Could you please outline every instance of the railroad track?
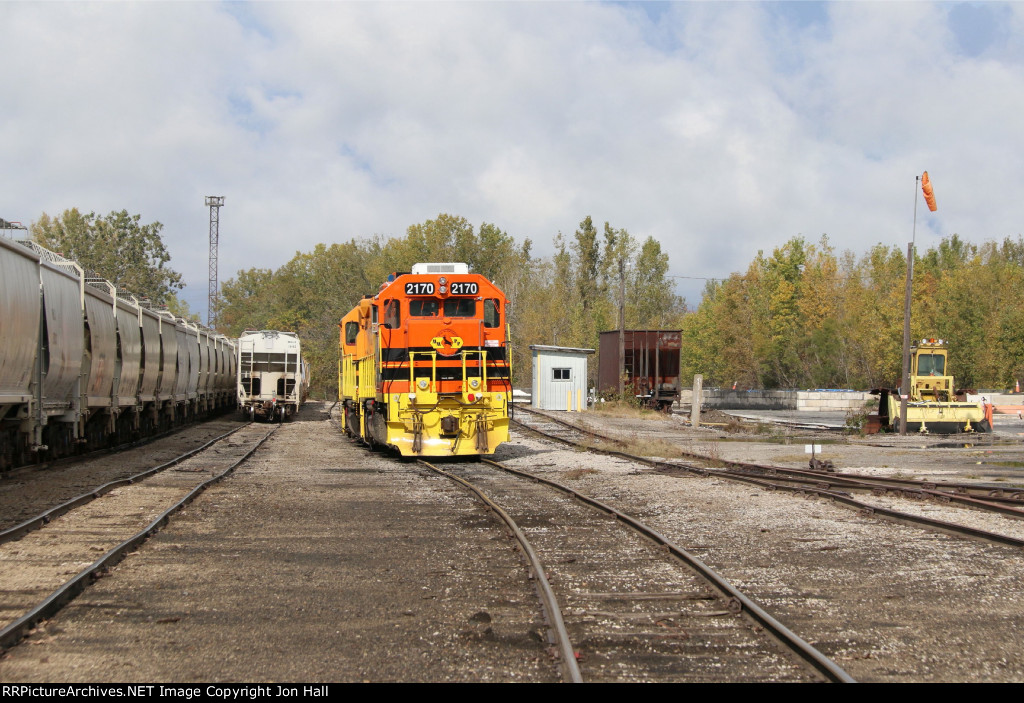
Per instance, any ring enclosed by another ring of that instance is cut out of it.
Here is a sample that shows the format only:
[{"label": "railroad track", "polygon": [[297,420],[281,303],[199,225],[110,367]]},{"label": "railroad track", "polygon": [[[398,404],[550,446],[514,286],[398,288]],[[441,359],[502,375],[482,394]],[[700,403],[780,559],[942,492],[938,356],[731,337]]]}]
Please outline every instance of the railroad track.
[{"label": "railroad track", "polygon": [[167,461],[125,477],[108,481],[83,493],[44,510],[38,514],[0,531],[0,544],[18,540],[28,533],[40,528],[55,519],[106,494],[118,487],[130,485],[174,466],[207,449],[237,432],[247,425],[241,425],[233,429],[214,437],[200,446],[185,452]]},{"label": "railroad track", "polygon": [[792,632],[695,557],[634,518],[560,484],[492,461],[453,464],[443,469],[422,460],[430,469],[467,487],[499,515],[519,541],[542,599],[542,608],[551,626],[553,643],[566,681],[853,681],[842,669]]},{"label": "railroad track", "polygon": [[226,477],[254,453],[279,428],[250,424],[221,436],[201,447],[131,479],[107,485],[5,531],[0,548],[0,624],[0,651],[14,646],[41,621],[50,618],[106,571],[119,562],[165,525],[173,514],[187,505],[206,488]]},{"label": "railroad track", "polygon": [[223,408],[199,418],[180,423],[163,430],[97,448],[53,458],[44,453],[43,457],[0,471],[0,478],[8,479],[27,472],[52,470],[108,455],[116,454],[148,445],[226,416],[230,417],[235,412],[233,408]]},{"label": "railroad track", "polygon": [[[524,423],[521,418],[512,421],[519,426],[565,444],[627,459],[669,474],[680,472],[705,476],[714,476],[758,486],[763,489],[787,491],[808,497],[822,498],[879,518],[953,535],[1009,546],[1024,547],[1024,536],[996,532],[981,526],[989,522],[970,517],[969,510],[982,511],[1024,521],[1024,488],[981,486],[966,484],[927,482],[818,471],[801,470],[760,464],[715,460],[692,453],[687,456],[706,464],[702,465],[675,460],[656,460],[627,453],[619,449],[626,444],[620,439],[594,432],[532,409],[517,407],[517,411],[525,410],[528,416],[541,419]],[[896,510],[891,501],[867,502],[853,498],[853,493],[868,493],[874,496],[908,500],[919,505],[923,500],[961,506],[966,509],[956,523],[929,517],[919,510]],[[717,468],[707,466],[708,461],[718,464]],[[1006,529],[1006,533],[1022,531]]]},{"label": "railroad track", "polygon": [[6,530],[20,523],[31,519],[60,504],[97,491],[103,484],[130,477],[134,474],[173,460],[183,454],[244,425],[245,421],[232,417],[216,419],[176,430],[166,436],[117,451],[111,450],[65,460],[52,464],[27,467],[13,471],[0,478],[0,530]]}]

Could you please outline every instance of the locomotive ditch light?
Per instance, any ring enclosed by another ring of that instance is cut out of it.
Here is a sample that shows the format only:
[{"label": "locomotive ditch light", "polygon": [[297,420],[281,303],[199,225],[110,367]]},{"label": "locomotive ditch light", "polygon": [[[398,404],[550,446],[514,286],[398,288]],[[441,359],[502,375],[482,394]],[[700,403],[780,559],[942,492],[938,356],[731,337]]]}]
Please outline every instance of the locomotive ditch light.
[{"label": "locomotive ditch light", "polygon": [[470,387],[474,389],[474,390],[478,388],[480,384],[480,382],[478,378],[471,378],[469,382]]},{"label": "locomotive ditch light", "polygon": [[417,386],[422,390],[426,390],[429,384],[428,379],[424,378],[420,378],[417,382]]}]

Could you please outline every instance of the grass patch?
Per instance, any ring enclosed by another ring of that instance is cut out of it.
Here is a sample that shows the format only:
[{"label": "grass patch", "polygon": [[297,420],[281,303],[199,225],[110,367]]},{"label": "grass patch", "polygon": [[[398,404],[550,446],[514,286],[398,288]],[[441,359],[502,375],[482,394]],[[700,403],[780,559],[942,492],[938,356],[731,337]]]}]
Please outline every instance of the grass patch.
[{"label": "grass patch", "polygon": [[666,420],[666,414],[647,408],[641,408],[629,403],[620,401],[610,401],[602,403],[598,402],[593,406],[592,411],[609,417],[652,420]]},{"label": "grass patch", "polygon": [[656,438],[652,439],[643,439],[635,438],[630,440],[625,441],[625,452],[640,456],[651,457],[677,458],[683,456],[683,453],[679,447],[665,440]]},{"label": "grass patch", "polygon": [[744,423],[738,419],[731,416],[728,421],[721,428],[721,430],[729,434],[740,434],[761,433],[761,425],[759,424],[755,427]]},{"label": "grass patch", "polygon": [[1024,462],[1020,461],[986,461],[984,464],[1011,468],[1024,468]]},{"label": "grass patch", "polygon": [[[770,458],[772,462],[783,462],[804,463],[808,462],[811,457],[811,454],[793,454],[791,455],[781,455]],[[815,456],[821,460],[823,454],[819,453]]]}]

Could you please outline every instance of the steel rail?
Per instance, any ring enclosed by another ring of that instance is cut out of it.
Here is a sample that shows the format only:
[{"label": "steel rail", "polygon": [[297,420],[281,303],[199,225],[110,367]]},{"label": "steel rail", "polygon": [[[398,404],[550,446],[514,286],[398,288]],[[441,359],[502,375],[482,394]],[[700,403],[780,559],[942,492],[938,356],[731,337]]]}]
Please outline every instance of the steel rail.
[{"label": "steel rail", "polygon": [[570,446],[624,459],[659,469],[681,470],[705,477],[714,476],[757,485],[768,490],[780,490],[829,498],[843,506],[855,509],[865,515],[872,515],[897,523],[926,528],[954,536],[966,537],[1005,546],[1024,547],[1024,540],[965,526],[872,505],[854,499],[848,494],[821,488],[803,488],[776,483],[732,470],[711,470],[680,463],[659,461],[618,451],[585,446],[568,439],[555,436],[515,421],[517,425],[548,438]]},{"label": "steel rail", "polygon": [[16,645],[39,621],[52,617],[81,593],[98,578],[99,573],[116,565],[130,552],[136,549],[169,522],[171,516],[189,504],[210,486],[224,479],[249,458],[281,425],[277,425],[239,459],[221,473],[199,484],[183,498],[160,515],[148,526],[129,539],[114,547],[59,588],[38,605],[21,617],[0,630],[0,653]]},{"label": "steel rail", "polygon": [[846,493],[825,489],[814,489],[783,485],[733,472],[715,472],[711,474],[760,486],[769,490],[783,490],[807,496],[826,498],[845,506],[858,510],[861,514],[877,516],[891,521],[916,527],[924,527],[949,535],[969,538],[1011,547],[1024,547],[1024,540],[963,525],[912,514],[872,505],[856,500]]},{"label": "steel rail", "polygon": [[582,683],[583,679],[577,663],[574,650],[556,597],[551,587],[542,564],[532,546],[513,519],[480,489],[467,480],[439,468],[420,458],[418,461],[437,473],[457,482],[472,492],[506,524],[520,545],[528,561],[540,598],[543,611],[551,629],[559,655],[563,680],[574,683]]},{"label": "steel rail", "polygon": [[989,484],[973,484],[938,481],[923,481],[916,479],[907,479],[895,477],[866,477],[861,475],[841,472],[837,472],[832,475],[855,480],[868,479],[883,484],[887,484],[897,488],[902,486],[919,487],[924,490],[934,490],[944,493],[988,499],[1001,502],[1008,505],[1024,505],[1024,487],[1016,486],[997,486]]},{"label": "steel rail", "polygon": [[[956,503],[980,510],[997,513],[1016,519],[1024,519],[1024,509],[1014,507],[1014,503],[997,499],[987,500],[974,496],[936,489],[930,482],[922,482],[900,485],[894,485],[885,478],[863,477],[847,474],[826,474],[804,470],[798,470],[772,466],[765,474],[778,479],[811,484],[829,491],[834,485],[853,490],[879,492],[898,492],[903,497],[926,499],[933,498],[943,502]],[[733,473],[748,472],[752,475],[760,475],[749,469],[732,469]]]},{"label": "steel rail", "polygon": [[558,482],[487,459],[480,459],[482,462],[523,478],[549,486],[565,493],[580,501],[612,516],[651,540],[696,571],[724,596],[730,599],[760,625],[770,632],[779,641],[829,680],[834,682],[855,683],[854,679],[830,659],[807,642],[794,633],[697,557],[652,528],[629,515],[601,501],[581,493]]},{"label": "steel rail", "polygon": [[[987,498],[1010,505],[1024,505],[1024,486],[999,486],[988,484],[971,484],[936,481],[925,481],[892,477],[872,477],[841,472],[823,472],[806,469],[793,469],[755,463],[716,459],[723,465],[747,469],[783,472],[794,474],[802,474],[835,477],[852,480],[864,480],[876,482],[880,485],[910,486],[926,490],[935,490],[945,493],[966,495],[977,498]],[[545,418],[555,423],[585,434],[616,444],[625,444],[623,440],[583,428],[534,408],[522,407],[525,411]],[[709,457],[697,453],[680,450],[684,456],[700,460],[709,460]],[[867,445],[876,447],[893,448],[886,445]]]},{"label": "steel rail", "polygon": [[16,541],[31,532],[41,528],[52,520],[105,494],[116,488],[130,484],[171,467],[205,450],[215,443],[231,435],[252,423],[246,423],[226,433],[214,438],[201,446],[160,465],[131,476],[106,483],[86,493],[80,495],[25,521],[0,532],[0,544]]},{"label": "steel rail", "polygon": [[[597,448],[591,450],[629,458],[657,468],[673,467],[705,475],[740,476],[747,472],[758,472],[769,475],[784,474],[797,477],[789,480],[816,484],[812,490],[829,490],[833,484],[859,490],[898,489],[902,486],[911,486],[914,492],[922,497],[932,497],[944,502],[956,503],[987,512],[993,512],[1017,519],[1024,519],[1024,509],[1013,507],[1023,501],[995,496],[987,496],[990,500],[959,492],[960,487],[965,491],[1003,490],[1016,494],[1024,490],[1013,487],[999,488],[976,486],[965,484],[944,484],[954,487],[952,491],[940,490],[935,482],[862,476],[842,473],[829,473],[736,461],[717,460],[729,468],[725,470],[707,469],[676,462],[660,462],[619,452]],[[578,426],[530,408],[531,412],[582,434],[622,445],[623,441]],[[570,440],[564,440],[517,421],[519,425],[574,446],[583,446]],[[979,531],[983,534],[967,535],[985,539],[996,534]],[[709,459],[695,453],[683,452],[686,456],[701,459]],[[953,524],[936,521],[947,527],[942,530],[948,533],[948,526]],[[873,507],[861,503],[859,507]],[[786,487],[776,484],[780,489]]]}]

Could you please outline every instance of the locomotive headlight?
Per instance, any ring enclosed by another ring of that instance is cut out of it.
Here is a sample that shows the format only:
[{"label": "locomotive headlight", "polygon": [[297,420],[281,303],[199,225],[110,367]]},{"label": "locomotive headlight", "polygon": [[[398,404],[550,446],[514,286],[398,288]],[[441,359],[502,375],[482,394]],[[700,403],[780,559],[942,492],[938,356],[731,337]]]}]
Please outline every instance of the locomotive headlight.
[{"label": "locomotive headlight", "polygon": [[441,285],[439,288],[439,290],[441,294],[445,294],[447,290],[447,288],[445,285]]},{"label": "locomotive headlight", "polygon": [[426,390],[429,384],[428,379],[424,378],[420,378],[417,383],[418,387],[422,390]]},{"label": "locomotive headlight", "polygon": [[478,388],[480,384],[480,383],[479,379],[475,378],[471,378],[469,382],[470,387],[474,389],[474,390]]},{"label": "locomotive headlight", "polygon": [[443,276],[439,278],[439,283],[442,284],[442,285],[447,283],[447,281],[446,277]]}]

